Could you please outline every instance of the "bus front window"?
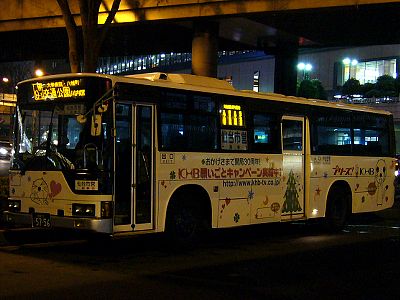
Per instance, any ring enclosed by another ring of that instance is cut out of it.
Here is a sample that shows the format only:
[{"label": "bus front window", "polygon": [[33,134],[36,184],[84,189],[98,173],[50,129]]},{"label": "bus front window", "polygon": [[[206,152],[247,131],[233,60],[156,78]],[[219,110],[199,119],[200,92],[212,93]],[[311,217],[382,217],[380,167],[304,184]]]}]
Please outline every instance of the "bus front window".
[{"label": "bus front window", "polygon": [[62,107],[56,105],[36,107],[32,109],[18,107],[17,113],[16,142],[15,157],[17,161],[22,162],[21,168],[36,170],[47,169],[55,169],[68,170],[85,168],[96,169],[102,166],[102,155],[101,151],[104,140],[102,137],[92,137],[90,133],[90,121],[80,125],[76,118],[77,114],[76,112],[77,108],[82,112],[85,108],[83,104],[74,104],[75,112],[66,106]]}]

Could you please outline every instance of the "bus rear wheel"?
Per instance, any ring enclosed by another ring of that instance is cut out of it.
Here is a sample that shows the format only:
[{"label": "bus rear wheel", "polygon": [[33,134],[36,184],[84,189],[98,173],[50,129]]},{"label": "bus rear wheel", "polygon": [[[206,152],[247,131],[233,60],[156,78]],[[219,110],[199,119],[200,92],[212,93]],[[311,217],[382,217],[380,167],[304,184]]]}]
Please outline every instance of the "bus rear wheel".
[{"label": "bus rear wheel", "polygon": [[350,207],[349,205],[351,196],[349,194],[343,187],[336,187],[329,192],[327,205],[326,210],[326,223],[328,230],[333,231],[338,231],[342,229],[346,223],[349,216],[349,211]]}]

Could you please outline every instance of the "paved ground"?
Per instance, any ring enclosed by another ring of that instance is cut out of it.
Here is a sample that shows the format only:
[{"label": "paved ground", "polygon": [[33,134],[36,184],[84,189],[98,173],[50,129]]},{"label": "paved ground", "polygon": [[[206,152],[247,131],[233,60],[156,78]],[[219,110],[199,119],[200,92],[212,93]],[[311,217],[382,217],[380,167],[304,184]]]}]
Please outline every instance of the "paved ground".
[{"label": "paved ground", "polygon": [[0,299],[185,299],[334,299],[397,299],[400,294],[400,229],[399,209],[397,204],[394,209],[374,215],[365,215],[354,218],[344,231],[336,234],[327,234],[315,226],[302,223],[290,224],[272,224],[227,230],[213,234],[208,241],[190,248],[171,247],[154,236],[147,235],[126,239],[92,243],[84,242],[60,244],[19,245],[0,247]]}]

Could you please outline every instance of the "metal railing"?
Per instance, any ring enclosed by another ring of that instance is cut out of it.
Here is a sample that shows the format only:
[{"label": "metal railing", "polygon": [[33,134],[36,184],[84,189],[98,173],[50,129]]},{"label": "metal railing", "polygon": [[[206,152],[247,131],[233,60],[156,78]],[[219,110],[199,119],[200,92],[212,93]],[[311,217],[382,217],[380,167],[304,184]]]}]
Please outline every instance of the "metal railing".
[{"label": "metal railing", "polygon": [[351,104],[362,104],[366,105],[383,104],[398,103],[400,102],[400,98],[398,97],[386,96],[388,97],[383,97],[359,98],[343,98],[330,100],[333,102],[341,102]]}]

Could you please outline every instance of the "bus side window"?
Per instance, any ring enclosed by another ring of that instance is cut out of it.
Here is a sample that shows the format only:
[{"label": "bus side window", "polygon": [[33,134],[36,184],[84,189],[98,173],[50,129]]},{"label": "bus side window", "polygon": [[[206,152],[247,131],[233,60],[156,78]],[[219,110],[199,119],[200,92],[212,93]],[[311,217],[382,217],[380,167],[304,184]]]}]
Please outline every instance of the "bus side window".
[{"label": "bus side window", "polygon": [[253,122],[252,131],[253,139],[253,143],[252,147],[254,151],[273,152],[280,152],[279,129],[279,121],[277,116],[269,113],[255,113],[252,118]]},{"label": "bus side window", "polygon": [[283,144],[283,150],[288,150],[301,151],[303,147],[302,144],[302,124],[304,124],[300,121],[292,120],[282,120],[282,124]]}]

